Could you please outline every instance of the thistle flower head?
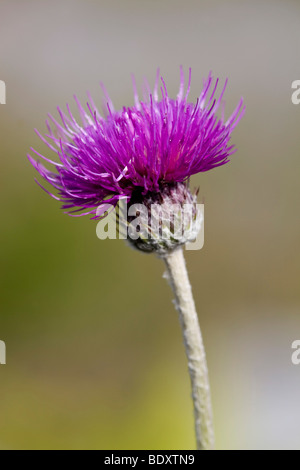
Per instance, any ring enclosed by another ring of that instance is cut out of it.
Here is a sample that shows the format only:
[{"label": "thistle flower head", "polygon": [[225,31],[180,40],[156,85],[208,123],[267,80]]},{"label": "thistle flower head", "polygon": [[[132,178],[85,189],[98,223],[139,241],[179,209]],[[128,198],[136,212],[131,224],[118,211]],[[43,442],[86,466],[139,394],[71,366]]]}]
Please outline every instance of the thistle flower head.
[{"label": "thistle flower head", "polygon": [[48,132],[46,136],[39,135],[44,142],[56,155],[55,161],[49,159],[32,149],[34,154],[52,164],[52,171],[30,156],[27,157],[39,173],[56,190],[54,194],[46,190],[51,195],[62,202],[62,208],[72,215],[96,214],[97,207],[104,201],[116,205],[120,199],[130,200],[134,192],[159,193],[162,186],[187,181],[191,175],[212,169],[228,162],[235,149],[230,143],[231,134],[244,112],[242,99],[228,121],[224,120],[224,108],[219,119],[215,114],[221,106],[227,80],[218,97],[216,95],[219,79],[215,80],[209,75],[195,104],[188,102],[191,80],[190,70],[187,90],[184,92],[184,76],[181,68],[180,88],[176,99],[170,99],[163,77],[161,80],[161,98],[158,93],[159,77],[158,71],[153,94],[146,84],[145,100],[139,100],[135,84],[134,89],[135,105],[116,111],[104,88],[104,93],[106,100],[106,115],[101,116],[90,96],[86,112],[75,96],[81,119],[81,124],[76,121],[67,104],[67,115],[58,107],[61,123],[50,115],[47,124]]}]

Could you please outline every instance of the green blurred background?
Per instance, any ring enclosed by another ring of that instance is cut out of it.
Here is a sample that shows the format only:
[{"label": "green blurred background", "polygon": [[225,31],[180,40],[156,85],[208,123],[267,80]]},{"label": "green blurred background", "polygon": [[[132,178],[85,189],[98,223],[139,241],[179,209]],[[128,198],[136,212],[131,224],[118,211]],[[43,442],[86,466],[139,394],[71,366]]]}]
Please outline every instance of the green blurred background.
[{"label": "green blurred background", "polygon": [[45,115],[68,101],[74,111],[73,92],[84,102],[89,89],[97,102],[101,102],[100,79],[105,83],[117,107],[133,103],[130,75],[133,71],[140,85],[144,74],[153,85],[157,66],[161,67],[171,95],[175,96],[179,83],[179,64],[193,68],[191,98],[195,100],[209,69],[222,79],[229,77],[226,99],[227,117],[242,95],[247,105],[247,114],[234,133],[233,140],[239,150],[229,165],[194,177],[191,184],[200,187],[200,197],[205,199],[205,247],[201,251],[185,252],[206,346],[212,387],[217,443],[219,449],[300,449],[300,366],[291,365],[291,341],[300,338],[299,247],[300,226],[299,211],[300,107],[291,103],[291,82],[300,78],[300,6],[299,1],[182,1],[0,0],[0,79],[7,83],[7,105],[0,105],[0,130],[1,162],[0,185],[2,212],[0,242],[1,288],[0,339],[7,343],[7,366],[0,366],[0,449],[194,449],[193,420],[189,382],[181,335],[169,287],[162,277],[164,270],[161,260],[132,251],[123,241],[98,241],[95,223],[86,218],[74,219],[63,214],[58,205],[34,184],[35,172],[25,157],[31,145],[49,156],[50,152],[33,132],[34,127],[45,133]]}]

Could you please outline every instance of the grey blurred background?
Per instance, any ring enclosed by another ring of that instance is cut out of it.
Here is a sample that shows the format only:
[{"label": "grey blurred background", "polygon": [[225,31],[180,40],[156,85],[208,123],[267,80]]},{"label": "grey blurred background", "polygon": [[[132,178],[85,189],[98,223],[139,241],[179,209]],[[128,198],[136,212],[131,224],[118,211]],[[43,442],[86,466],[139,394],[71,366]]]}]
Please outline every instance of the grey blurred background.
[{"label": "grey blurred background", "polygon": [[205,245],[202,251],[185,252],[206,345],[213,397],[218,449],[300,449],[300,366],[291,365],[291,341],[300,339],[299,246],[300,230],[299,207],[300,107],[291,103],[291,82],[300,78],[300,5],[298,1],[195,1],[133,1],[52,0],[36,1],[0,0],[0,79],[7,83],[7,105],[0,105],[0,130],[1,162],[0,185],[2,209],[0,240],[1,288],[0,337],[7,345],[7,366],[0,366],[0,449],[194,449],[192,404],[181,336],[169,286],[162,278],[164,267],[159,259],[132,251],[121,241],[98,241],[95,223],[86,218],[74,219],[64,215],[57,204],[34,184],[35,171],[25,159],[31,145],[50,157],[50,153],[33,132],[34,127],[45,133],[45,115],[68,102],[74,110],[73,93],[85,103],[88,89],[98,104],[101,100],[100,80],[105,83],[116,107],[133,104],[130,74],[134,73],[139,85],[145,75],[154,84],[156,68],[160,66],[171,96],[176,96],[179,84],[179,65],[192,68],[191,99],[195,100],[210,69],[223,80],[230,77],[225,99],[227,117],[243,95],[248,111],[232,137],[239,150],[227,166],[193,177],[192,186],[200,186],[200,196],[205,199]]}]

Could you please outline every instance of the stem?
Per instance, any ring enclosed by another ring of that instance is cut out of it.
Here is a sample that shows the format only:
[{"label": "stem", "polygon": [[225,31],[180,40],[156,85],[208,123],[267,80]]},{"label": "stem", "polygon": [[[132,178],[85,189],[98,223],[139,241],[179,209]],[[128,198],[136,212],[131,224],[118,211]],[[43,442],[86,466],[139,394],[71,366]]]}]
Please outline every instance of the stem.
[{"label": "stem", "polygon": [[188,363],[188,367],[192,386],[192,395],[194,407],[196,438],[198,450],[214,450],[214,436],[210,390],[205,352],[200,328],[197,315],[191,287],[189,280],[182,248],[179,248],[163,257],[167,267],[167,277],[173,290],[175,297],[175,304],[178,311]]}]

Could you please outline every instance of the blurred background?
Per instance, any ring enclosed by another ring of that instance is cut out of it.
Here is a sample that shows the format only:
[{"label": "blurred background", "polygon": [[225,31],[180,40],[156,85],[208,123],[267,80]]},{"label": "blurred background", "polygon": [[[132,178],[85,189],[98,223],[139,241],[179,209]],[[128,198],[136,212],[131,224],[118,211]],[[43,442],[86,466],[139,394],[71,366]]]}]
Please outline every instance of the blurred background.
[{"label": "blurred background", "polygon": [[34,182],[35,172],[25,157],[31,146],[49,157],[51,153],[35,135],[33,128],[45,133],[45,115],[68,102],[75,111],[74,92],[85,103],[88,89],[97,103],[101,103],[100,81],[105,82],[116,108],[133,103],[130,73],[134,73],[139,85],[145,75],[153,86],[158,65],[174,98],[179,87],[179,65],[192,68],[191,100],[195,100],[209,71],[229,82],[225,96],[227,117],[243,95],[248,111],[232,137],[239,150],[228,165],[192,178],[192,186],[200,186],[200,199],[205,198],[205,245],[202,251],[185,252],[205,341],[211,381],[218,449],[300,449],[300,367],[291,363],[291,342],[300,338],[300,220],[299,215],[300,107],[291,103],[291,82],[300,78],[300,5],[298,1],[236,0],[139,1],[45,0],[0,0],[0,77],[7,85],[7,105],[0,105],[0,139],[1,159],[0,188],[2,211],[0,238],[1,287],[0,339],[7,343],[7,366],[0,366],[0,449],[194,449],[193,417],[189,381],[180,330],[170,288],[162,277],[165,268],[159,259],[132,251],[123,241],[99,241],[96,236],[96,223],[86,218],[74,219],[63,214],[58,203],[42,192]]}]

